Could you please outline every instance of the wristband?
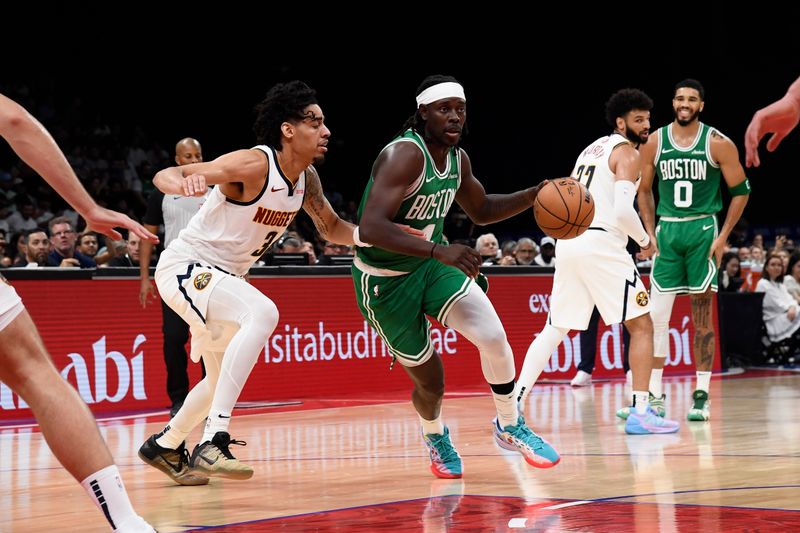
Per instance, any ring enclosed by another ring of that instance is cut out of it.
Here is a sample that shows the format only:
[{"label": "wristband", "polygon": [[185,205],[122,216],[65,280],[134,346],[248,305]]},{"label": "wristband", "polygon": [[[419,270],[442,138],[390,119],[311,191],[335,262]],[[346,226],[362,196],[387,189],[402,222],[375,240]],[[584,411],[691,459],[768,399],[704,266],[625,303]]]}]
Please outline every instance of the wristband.
[{"label": "wristband", "polygon": [[732,196],[748,195],[751,193],[751,189],[749,181],[746,177],[745,180],[733,187],[729,188],[729,191]]}]

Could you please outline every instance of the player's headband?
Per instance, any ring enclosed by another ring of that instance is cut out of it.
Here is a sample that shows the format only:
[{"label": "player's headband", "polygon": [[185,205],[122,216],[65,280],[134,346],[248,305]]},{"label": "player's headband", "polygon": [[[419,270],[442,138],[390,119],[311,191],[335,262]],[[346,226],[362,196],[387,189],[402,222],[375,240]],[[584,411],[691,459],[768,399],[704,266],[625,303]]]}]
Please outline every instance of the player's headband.
[{"label": "player's headband", "polygon": [[417,106],[424,104],[426,105],[439,100],[447,98],[459,98],[466,100],[463,87],[459,83],[453,82],[443,82],[427,88],[420,93],[416,98]]}]

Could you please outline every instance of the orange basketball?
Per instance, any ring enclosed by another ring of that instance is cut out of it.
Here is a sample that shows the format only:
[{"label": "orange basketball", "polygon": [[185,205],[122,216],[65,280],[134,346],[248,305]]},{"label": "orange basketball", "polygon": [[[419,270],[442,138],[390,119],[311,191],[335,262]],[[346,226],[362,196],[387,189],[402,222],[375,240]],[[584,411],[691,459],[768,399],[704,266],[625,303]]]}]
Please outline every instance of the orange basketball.
[{"label": "orange basketball", "polygon": [[539,227],[548,235],[556,239],[571,239],[584,233],[591,223],[594,216],[594,201],[588,190],[579,182],[571,178],[558,178],[548,182],[538,193],[533,205],[534,217]]}]

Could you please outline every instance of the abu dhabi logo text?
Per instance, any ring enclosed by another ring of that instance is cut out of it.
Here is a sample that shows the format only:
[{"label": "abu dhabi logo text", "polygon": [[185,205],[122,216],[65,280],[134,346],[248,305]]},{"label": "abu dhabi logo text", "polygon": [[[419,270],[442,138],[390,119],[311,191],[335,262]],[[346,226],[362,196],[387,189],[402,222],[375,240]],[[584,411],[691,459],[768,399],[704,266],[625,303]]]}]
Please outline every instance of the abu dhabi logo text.
[{"label": "abu dhabi logo text", "polygon": [[[598,347],[599,362],[606,370],[623,369],[624,348],[621,324],[614,324],[600,335]],[[665,366],[677,366],[682,364],[694,367],[691,353],[690,330],[689,332],[690,317],[685,315],[680,318],[680,328],[669,328],[669,354],[666,359]],[[545,367],[543,372],[570,372],[577,367],[581,359],[580,337],[581,331],[572,336],[567,335],[559,346],[553,352]]]},{"label": "abu dhabi logo text", "polygon": [[[136,400],[146,400],[144,381],[144,350],[136,352],[147,339],[143,334],[138,334],[133,342],[131,353],[135,355],[127,356],[118,351],[108,350],[106,336],[102,337],[92,344],[92,355],[88,358],[93,361],[93,376],[90,376],[90,367],[87,363],[87,357],[79,353],[70,353],[66,356],[71,360],[60,372],[63,378],[74,384],[84,402],[88,404],[95,404],[105,402],[118,403],[130,395]],[[23,399],[16,396],[6,384],[0,382],[0,410],[11,410],[29,408]],[[116,390],[109,391],[109,381],[116,381]],[[115,372],[116,380],[107,379]]]}]

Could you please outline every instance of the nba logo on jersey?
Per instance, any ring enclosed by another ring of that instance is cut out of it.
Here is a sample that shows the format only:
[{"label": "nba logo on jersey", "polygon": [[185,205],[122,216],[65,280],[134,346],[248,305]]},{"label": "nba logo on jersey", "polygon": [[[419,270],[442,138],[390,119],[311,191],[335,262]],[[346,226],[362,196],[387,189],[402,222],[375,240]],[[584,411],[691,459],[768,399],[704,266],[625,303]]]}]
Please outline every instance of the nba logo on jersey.
[{"label": "nba logo on jersey", "polygon": [[199,274],[195,277],[193,282],[194,286],[197,290],[203,290],[208,284],[212,278],[212,274],[208,272],[204,272]]},{"label": "nba logo on jersey", "polygon": [[373,288],[373,292],[375,297],[377,297],[379,294],[379,285],[375,285]]}]

